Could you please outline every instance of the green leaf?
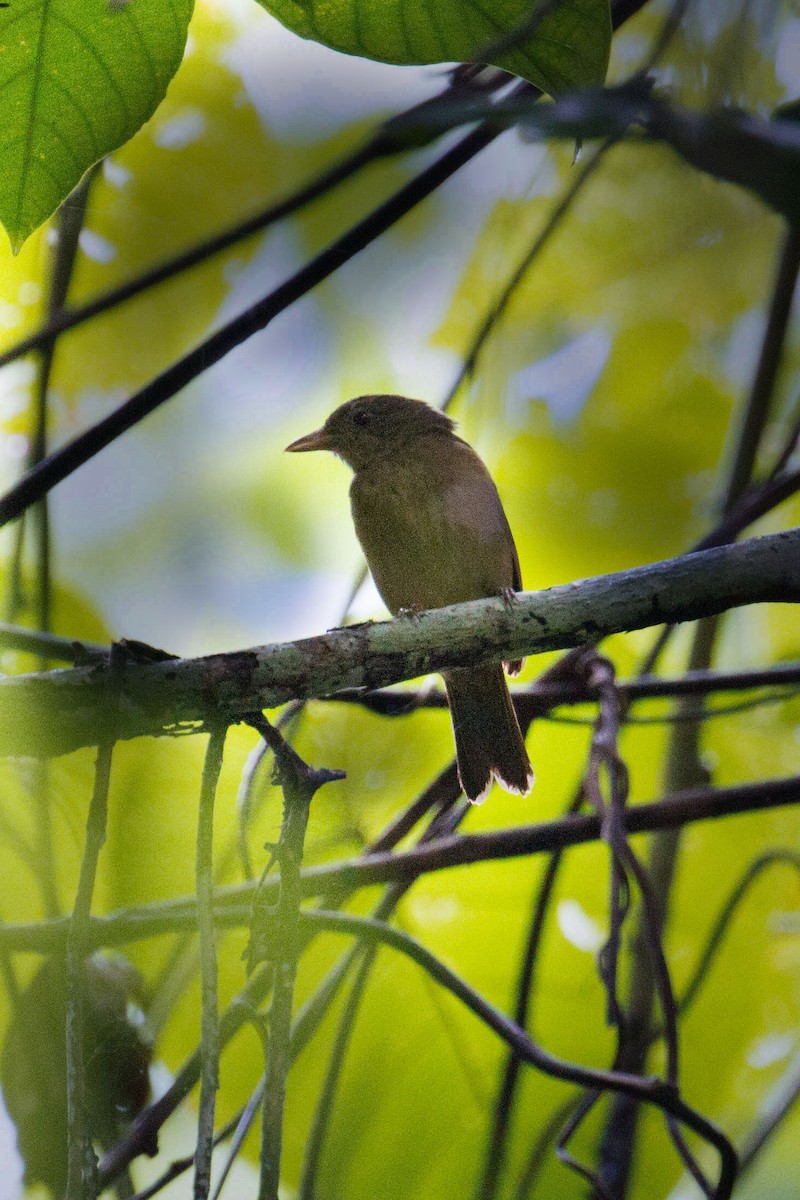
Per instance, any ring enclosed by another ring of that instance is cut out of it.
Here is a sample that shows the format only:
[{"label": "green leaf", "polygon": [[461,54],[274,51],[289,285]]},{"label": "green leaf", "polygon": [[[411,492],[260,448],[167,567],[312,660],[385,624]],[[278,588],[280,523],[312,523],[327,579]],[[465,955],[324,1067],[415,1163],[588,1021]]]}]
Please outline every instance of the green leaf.
[{"label": "green leaf", "polygon": [[566,0],[554,5],[547,0],[540,0],[541,19],[532,35],[519,45],[496,54],[491,51],[531,17],[531,0],[334,0],[318,6],[307,0],[259,0],[263,7],[295,33],[339,51],[394,64],[423,64],[458,61],[490,61],[527,79],[551,95],[569,87],[603,83],[607,66],[611,34],[609,0]]},{"label": "green leaf", "polygon": [[154,112],[182,58],[193,0],[14,0],[0,12],[0,101],[3,117],[0,139],[0,216],[16,253],[29,235],[52,214],[92,164],[127,141]]}]

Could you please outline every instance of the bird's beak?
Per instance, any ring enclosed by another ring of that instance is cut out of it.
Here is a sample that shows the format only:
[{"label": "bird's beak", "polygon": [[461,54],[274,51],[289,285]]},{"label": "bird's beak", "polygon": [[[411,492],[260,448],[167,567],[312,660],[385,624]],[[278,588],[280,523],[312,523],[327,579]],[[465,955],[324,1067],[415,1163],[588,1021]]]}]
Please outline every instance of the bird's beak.
[{"label": "bird's beak", "polygon": [[330,441],[329,436],[323,428],[303,436],[294,441],[284,449],[288,452],[303,452],[330,449]]}]

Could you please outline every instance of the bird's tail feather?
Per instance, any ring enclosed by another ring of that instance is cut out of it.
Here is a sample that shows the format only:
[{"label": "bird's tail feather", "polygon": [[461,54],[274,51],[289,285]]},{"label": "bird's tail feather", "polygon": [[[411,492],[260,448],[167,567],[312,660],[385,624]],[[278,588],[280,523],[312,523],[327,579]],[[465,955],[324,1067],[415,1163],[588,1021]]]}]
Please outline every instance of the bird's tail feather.
[{"label": "bird's tail feather", "polygon": [[465,794],[472,803],[481,803],[485,798],[495,777],[506,790],[525,795],[532,788],[534,776],[502,669],[501,664],[484,664],[477,667],[450,671],[444,675],[454,730],[459,777]]}]

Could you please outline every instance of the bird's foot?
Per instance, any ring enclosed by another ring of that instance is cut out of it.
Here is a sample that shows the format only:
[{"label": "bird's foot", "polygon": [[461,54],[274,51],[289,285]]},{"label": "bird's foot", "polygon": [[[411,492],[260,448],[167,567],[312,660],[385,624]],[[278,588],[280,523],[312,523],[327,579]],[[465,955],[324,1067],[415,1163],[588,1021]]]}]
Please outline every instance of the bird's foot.
[{"label": "bird's foot", "polygon": [[395,615],[400,618],[414,620],[418,619],[423,610],[415,606],[407,607],[403,606],[397,610]]},{"label": "bird's foot", "polygon": [[500,596],[507,607],[512,608],[519,603],[519,598],[517,593],[512,587],[505,587],[501,589]]}]

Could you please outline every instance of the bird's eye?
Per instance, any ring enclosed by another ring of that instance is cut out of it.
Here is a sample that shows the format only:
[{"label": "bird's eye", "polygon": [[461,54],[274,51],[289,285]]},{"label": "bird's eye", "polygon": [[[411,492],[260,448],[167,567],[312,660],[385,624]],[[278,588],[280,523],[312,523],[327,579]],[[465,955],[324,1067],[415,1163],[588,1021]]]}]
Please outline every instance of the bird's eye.
[{"label": "bird's eye", "polygon": [[355,424],[361,427],[369,426],[370,422],[370,417],[368,413],[362,411],[355,414],[353,419]]}]

